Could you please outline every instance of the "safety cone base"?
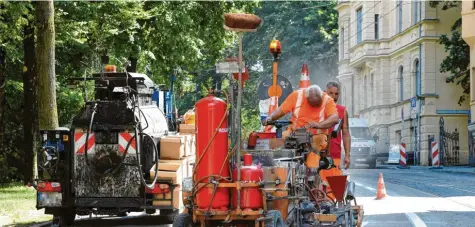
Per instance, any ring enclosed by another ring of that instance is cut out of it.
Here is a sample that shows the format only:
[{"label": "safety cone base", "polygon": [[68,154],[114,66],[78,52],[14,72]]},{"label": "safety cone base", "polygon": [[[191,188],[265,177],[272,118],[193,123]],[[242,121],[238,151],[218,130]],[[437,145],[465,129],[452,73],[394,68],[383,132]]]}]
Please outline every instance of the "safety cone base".
[{"label": "safety cone base", "polygon": [[428,168],[431,170],[434,169],[443,169],[443,167],[441,166],[436,166]]},{"label": "safety cone base", "polygon": [[410,169],[410,167],[408,166],[403,166],[399,165],[398,167],[397,165],[397,168],[402,169]]}]

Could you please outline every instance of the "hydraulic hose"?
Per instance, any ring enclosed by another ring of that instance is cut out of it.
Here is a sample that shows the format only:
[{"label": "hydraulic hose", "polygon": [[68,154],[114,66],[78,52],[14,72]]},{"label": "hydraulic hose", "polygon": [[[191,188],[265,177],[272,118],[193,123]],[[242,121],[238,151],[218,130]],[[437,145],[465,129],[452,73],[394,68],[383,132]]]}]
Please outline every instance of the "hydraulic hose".
[{"label": "hydraulic hose", "polygon": [[[142,137],[145,136],[151,140],[153,141],[153,138],[149,135],[143,132],[144,128],[143,130],[141,126],[141,121],[140,112],[144,113],[139,109],[139,114],[138,119],[135,117],[136,125],[134,130],[135,132],[134,136],[129,142],[126,147],[126,153],[130,145],[133,140],[133,138],[136,138],[137,144],[136,156],[137,160],[137,167],[139,171],[140,177],[141,182],[143,186],[147,187],[149,189],[153,189],[158,178],[158,171],[159,157],[158,148],[154,145],[152,146],[155,152],[155,176],[153,181],[150,186],[146,183],[142,169],[140,153],[142,145]],[[137,103],[135,97],[133,100],[133,112],[135,116],[135,110],[138,106],[136,105]],[[146,124],[147,122],[147,126],[146,129],[148,126],[148,122],[145,117]],[[139,137],[137,140],[137,135],[139,135]],[[138,128],[139,130],[136,129]]]}]

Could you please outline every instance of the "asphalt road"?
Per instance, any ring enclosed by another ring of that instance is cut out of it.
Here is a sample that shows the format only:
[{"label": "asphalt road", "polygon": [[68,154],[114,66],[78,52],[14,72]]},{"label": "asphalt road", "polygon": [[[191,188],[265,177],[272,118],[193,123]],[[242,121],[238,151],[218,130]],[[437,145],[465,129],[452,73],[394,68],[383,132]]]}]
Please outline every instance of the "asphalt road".
[{"label": "asphalt road", "polygon": [[[436,172],[426,169],[416,168],[408,169],[398,169],[393,166],[378,166],[378,169],[370,169],[360,168],[349,170],[350,180],[356,182],[356,195],[357,203],[363,205],[365,214],[363,226],[368,227],[440,227],[475,226],[475,174]],[[124,218],[106,218],[89,220],[82,218],[76,222],[76,226],[157,226],[163,227],[172,225],[164,218],[136,213]],[[383,173],[387,197],[382,200],[375,200],[378,178],[378,173]]]}]

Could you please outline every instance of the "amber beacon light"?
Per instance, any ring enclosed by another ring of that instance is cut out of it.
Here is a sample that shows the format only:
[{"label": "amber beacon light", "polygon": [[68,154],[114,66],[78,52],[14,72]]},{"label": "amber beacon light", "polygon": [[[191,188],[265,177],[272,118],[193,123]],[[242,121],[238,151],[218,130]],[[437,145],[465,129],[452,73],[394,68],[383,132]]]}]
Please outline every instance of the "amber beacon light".
[{"label": "amber beacon light", "polygon": [[270,52],[274,54],[280,54],[281,52],[281,45],[279,40],[272,40],[269,46]]}]

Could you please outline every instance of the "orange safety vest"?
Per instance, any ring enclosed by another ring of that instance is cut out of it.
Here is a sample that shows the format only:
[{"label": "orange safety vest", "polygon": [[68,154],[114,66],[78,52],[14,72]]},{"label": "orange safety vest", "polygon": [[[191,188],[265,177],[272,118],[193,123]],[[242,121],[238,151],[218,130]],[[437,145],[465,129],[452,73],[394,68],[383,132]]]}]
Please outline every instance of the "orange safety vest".
[{"label": "orange safety vest", "polygon": [[[298,92],[297,100],[295,106],[292,116],[293,123],[292,128],[294,131],[296,128],[296,123],[299,116],[300,107],[301,107],[303,101],[304,95],[304,89],[299,89]],[[314,152],[310,152],[307,156],[305,163],[308,168],[317,168],[319,167],[320,155],[314,153]],[[327,103],[331,98],[330,96],[326,95],[324,97],[323,95],[322,107],[319,114],[319,122],[321,122],[325,120],[325,107]],[[316,132],[318,134],[323,133],[327,133],[328,131],[329,130],[325,130],[317,129]]]}]

